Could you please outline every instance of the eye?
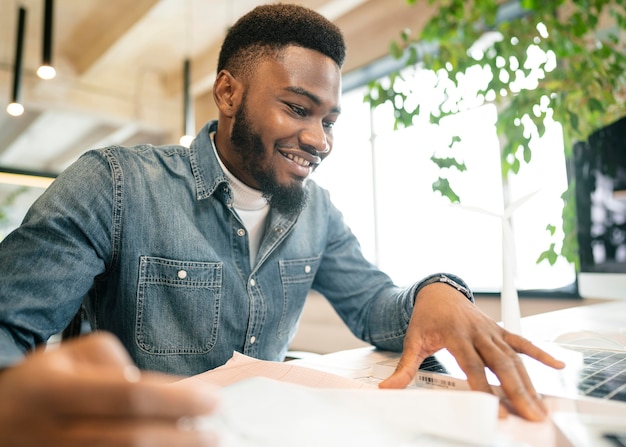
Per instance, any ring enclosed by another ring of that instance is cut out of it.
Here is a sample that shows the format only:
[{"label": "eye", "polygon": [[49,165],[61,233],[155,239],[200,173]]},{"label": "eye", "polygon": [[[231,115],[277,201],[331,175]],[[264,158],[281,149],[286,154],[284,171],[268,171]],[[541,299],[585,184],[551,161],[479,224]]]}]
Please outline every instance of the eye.
[{"label": "eye", "polygon": [[289,106],[293,112],[297,114],[298,116],[305,117],[307,114],[306,110],[303,108],[299,106],[291,104]]},{"label": "eye", "polygon": [[336,123],[333,121],[323,121],[323,126],[327,129],[332,129]]},{"label": "eye", "polygon": [[322,123],[326,129],[332,129],[337,123],[337,121],[333,119],[334,120],[326,120],[322,121]]}]

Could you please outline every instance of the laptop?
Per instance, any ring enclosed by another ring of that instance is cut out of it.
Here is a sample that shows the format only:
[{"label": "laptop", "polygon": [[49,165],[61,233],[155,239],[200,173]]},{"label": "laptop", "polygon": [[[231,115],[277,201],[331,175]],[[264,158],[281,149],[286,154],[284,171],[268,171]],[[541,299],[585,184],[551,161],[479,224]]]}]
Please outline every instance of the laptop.
[{"label": "laptop", "polygon": [[[542,395],[555,398],[562,398],[563,402],[573,403],[575,411],[585,413],[600,413],[623,414],[626,418],[626,350],[609,349],[551,342],[535,343],[546,351],[567,364],[563,370],[552,369],[529,357],[521,355],[535,388]],[[424,361],[410,386],[415,387],[469,390],[470,388],[465,375],[452,355],[445,348]],[[392,374],[399,360],[399,357],[374,363],[371,374],[375,380],[383,380]],[[502,395],[498,378],[486,368],[487,378],[495,394]]]}]

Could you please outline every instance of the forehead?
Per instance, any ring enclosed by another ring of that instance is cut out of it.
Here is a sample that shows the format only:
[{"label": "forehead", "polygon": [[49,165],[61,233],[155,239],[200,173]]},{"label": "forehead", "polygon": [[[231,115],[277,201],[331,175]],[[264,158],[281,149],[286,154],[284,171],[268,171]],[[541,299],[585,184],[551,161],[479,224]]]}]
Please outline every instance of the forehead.
[{"label": "forehead", "polygon": [[291,90],[295,88],[306,91],[320,99],[321,102],[337,109],[341,92],[341,70],[332,59],[314,50],[295,46],[288,46],[275,57],[266,57],[261,60],[250,80],[250,93],[257,89],[265,91],[270,90]]}]

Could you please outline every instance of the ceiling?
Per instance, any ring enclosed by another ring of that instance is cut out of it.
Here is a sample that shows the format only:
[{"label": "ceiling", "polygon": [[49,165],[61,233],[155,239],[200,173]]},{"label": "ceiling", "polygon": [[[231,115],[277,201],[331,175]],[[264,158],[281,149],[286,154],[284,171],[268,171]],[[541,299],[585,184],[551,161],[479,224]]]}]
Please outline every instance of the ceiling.
[{"label": "ceiling", "polygon": [[[87,149],[115,144],[128,145],[143,143],[161,144],[177,142],[183,130],[182,71],[185,58],[191,58],[191,90],[194,106],[196,128],[216,116],[211,94],[218,52],[226,29],[239,17],[257,5],[268,1],[241,0],[55,0],[54,5],[52,62],[58,73],[54,79],[43,81],[34,74],[41,61],[44,0],[0,0],[0,161],[0,166],[11,169],[59,173]],[[407,6],[405,0],[300,0],[295,2],[315,9],[339,25],[345,34],[349,52],[344,72],[352,71],[386,55],[389,44],[405,27],[419,27],[428,17],[425,10]],[[11,99],[18,9],[20,5],[27,9],[21,100],[26,110],[22,116],[12,117],[3,110]]]}]

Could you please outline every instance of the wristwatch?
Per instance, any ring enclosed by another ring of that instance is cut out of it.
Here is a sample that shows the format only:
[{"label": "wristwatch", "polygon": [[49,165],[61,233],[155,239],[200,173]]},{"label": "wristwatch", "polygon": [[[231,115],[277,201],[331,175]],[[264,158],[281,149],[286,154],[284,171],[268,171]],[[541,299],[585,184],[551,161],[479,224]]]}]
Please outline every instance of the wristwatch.
[{"label": "wristwatch", "polygon": [[466,296],[470,302],[474,303],[474,297],[472,292],[467,286],[463,280],[454,275],[441,273],[438,273],[427,277],[421,281],[418,285],[415,291],[415,297],[421,289],[428,285],[435,283],[443,283],[453,287]]}]

